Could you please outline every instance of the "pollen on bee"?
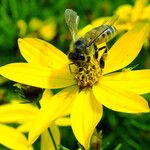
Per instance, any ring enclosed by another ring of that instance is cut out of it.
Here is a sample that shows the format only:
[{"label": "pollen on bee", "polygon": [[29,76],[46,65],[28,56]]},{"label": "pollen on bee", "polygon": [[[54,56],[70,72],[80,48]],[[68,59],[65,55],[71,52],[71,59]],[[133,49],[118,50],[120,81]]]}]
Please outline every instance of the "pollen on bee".
[{"label": "pollen on bee", "polygon": [[85,65],[81,67],[76,67],[74,71],[73,72],[74,78],[76,79],[77,83],[78,84],[80,88],[88,87],[92,87],[95,83],[99,81],[99,79],[102,74],[102,70],[99,65],[99,62],[96,60],[92,60],[92,61],[85,63]]}]

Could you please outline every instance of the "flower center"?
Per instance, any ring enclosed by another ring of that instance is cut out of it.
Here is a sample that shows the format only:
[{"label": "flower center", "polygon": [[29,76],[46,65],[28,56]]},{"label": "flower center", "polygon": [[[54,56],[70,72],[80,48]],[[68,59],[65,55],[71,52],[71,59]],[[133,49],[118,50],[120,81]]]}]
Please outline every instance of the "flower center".
[{"label": "flower center", "polygon": [[102,70],[99,65],[99,62],[95,59],[92,60],[86,63],[83,64],[85,65],[78,67],[76,67],[73,73],[75,80],[76,78],[77,83],[80,87],[81,88],[82,88],[89,86],[87,87],[91,86],[90,87],[96,83],[96,81],[97,83],[99,79],[102,74]]}]

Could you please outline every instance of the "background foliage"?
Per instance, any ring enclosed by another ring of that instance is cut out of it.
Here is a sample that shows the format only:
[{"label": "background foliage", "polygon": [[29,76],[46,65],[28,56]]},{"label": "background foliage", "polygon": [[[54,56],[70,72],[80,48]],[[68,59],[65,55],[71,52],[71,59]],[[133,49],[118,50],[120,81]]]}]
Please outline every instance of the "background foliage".
[{"label": "background foliage", "polygon": [[[20,54],[17,43],[17,39],[20,37],[24,37],[29,35],[34,36],[45,39],[46,38],[40,35],[39,29],[31,25],[31,20],[38,19],[43,26],[48,23],[54,22],[56,26],[54,29],[54,37],[45,40],[50,42],[63,51],[67,53],[71,39],[67,28],[64,19],[64,12],[66,8],[71,8],[79,13],[80,19],[79,28],[81,28],[88,24],[95,19],[99,18],[103,16],[112,16],[119,5],[129,4],[133,5],[135,1],[133,0],[91,0],[73,0],[75,1],[67,0],[4,0],[0,0],[0,66],[4,65],[8,63],[19,61],[25,61]],[[102,144],[101,149],[108,150],[149,150],[150,136],[150,114],[142,114],[134,115],[114,112],[105,108],[103,118],[100,123],[97,127],[98,131],[102,130]],[[13,87],[13,82],[0,77],[0,104],[6,103],[13,98],[18,96],[15,92],[15,87]],[[150,68],[150,47],[144,47],[136,59],[129,67],[133,67],[137,64],[139,64],[136,69]],[[62,140],[62,145],[72,150],[79,148],[72,133],[71,128],[62,127],[60,128]],[[150,94],[146,94],[148,95],[143,95],[147,100],[150,104]],[[40,149],[39,148],[39,140],[35,144],[36,150]],[[0,145],[0,150],[5,150],[6,148]],[[21,21],[20,26],[18,21]]]}]

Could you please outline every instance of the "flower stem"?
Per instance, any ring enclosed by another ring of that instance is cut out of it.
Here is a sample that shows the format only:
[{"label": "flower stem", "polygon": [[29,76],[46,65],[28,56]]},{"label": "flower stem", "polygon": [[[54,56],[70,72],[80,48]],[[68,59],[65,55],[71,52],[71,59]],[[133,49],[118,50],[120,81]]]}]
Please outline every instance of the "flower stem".
[{"label": "flower stem", "polygon": [[55,150],[57,150],[57,148],[54,138],[50,129],[49,127],[48,129],[49,133],[52,140],[53,144],[55,148]]}]

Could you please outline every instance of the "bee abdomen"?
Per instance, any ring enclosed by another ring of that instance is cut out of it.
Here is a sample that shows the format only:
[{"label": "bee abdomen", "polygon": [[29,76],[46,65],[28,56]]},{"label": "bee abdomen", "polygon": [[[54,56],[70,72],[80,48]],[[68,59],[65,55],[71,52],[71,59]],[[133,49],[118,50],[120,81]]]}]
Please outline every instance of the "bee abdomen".
[{"label": "bee abdomen", "polygon": [[104,30],[101,35],[100,35],[96,41],[96,42],[100,44],[100,43],[107,42],[113,38],[115,36],[116,32],[116,28],[113,26],[103,25],[105,29]]}]

